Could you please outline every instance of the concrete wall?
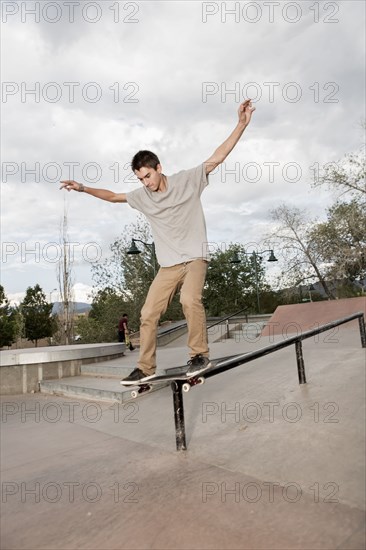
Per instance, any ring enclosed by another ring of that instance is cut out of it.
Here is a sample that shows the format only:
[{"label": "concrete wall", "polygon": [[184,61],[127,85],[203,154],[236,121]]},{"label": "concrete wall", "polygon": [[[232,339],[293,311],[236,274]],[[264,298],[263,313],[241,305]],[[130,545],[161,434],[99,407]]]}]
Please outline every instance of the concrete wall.
[{"label": "concrete wall", "polygon": [[40,380],[60,379],[64,377],[76,376],[80,375],[81,365],[114,359],[124,355],[125,344],[94,344],[92,345],[77,345],[42,348],[42,351],[35,349],[2,351],[0,355],[0,394],[5,395],[30,393],[39,391],[39,384]]},{"label": "concrete wall", "polygon": [[187,334],[187,326],[185,325],[171,332],[163,333],[158,335],[157,342],[157,346],[160,347],[164,346],[174,341],[183,335]]}]

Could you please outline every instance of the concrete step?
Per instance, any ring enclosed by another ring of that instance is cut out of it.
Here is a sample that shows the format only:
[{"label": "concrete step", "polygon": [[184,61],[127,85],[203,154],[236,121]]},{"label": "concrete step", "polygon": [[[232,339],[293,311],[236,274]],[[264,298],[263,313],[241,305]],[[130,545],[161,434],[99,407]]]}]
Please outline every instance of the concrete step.
[{"label": "concrete step", "polygon": [[[128,388],[121,385],[116,379],[85,376],[78,376],[76,377],[70,377],[54,380],[44,380],[40,381],[40,392],[46,394],[57,395],[61,395],[72,398],[80,398],[95,401],[105,401],[122,403],[131,400],[131,391],[134,387]],[[152,391],[158,391],[169,384],[161,384],[153,387]]]},{"label": "concrete step", "polygon": [[117,378],[121,379],[126,376],[132,371],[134,367],[130,364],[126,365],[96,364],[81,365],[81,375],[86,376],[100,377],[113,378]]},{"label": "concrete step", "polygon": [[259,323],[254,324],[247,324],[249,325],[244,324],[241,328],[232,330],[230,332],[230,337],[235,339],[238,340],[241,338],[245,338],[249,337],[250,340],[254,336],[260,336],[264,325],[262,327]]},{"label": "concrete step", "polygon": [[[242,339],[245,339],[251,341],[256,337],[260,335],[264,327],[267,323],[267,321],[251,321],[248,323],[237,323],[234,325],[229,325],[229,339],[233,339],[238,342]],[[225,341],[227,338],[227,329],[223,326],[221,326],[221,335],[215,338],[214,335],[211,335],[212,340],[210,341],[216,342]]]}]

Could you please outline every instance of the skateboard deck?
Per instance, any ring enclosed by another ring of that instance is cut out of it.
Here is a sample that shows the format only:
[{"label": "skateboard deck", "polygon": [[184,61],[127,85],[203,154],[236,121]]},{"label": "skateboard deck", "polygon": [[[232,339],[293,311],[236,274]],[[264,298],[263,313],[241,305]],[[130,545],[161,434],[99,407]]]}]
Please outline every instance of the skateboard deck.
[{"label": "skateboard deck", "polygon": [[[182,370],[179,372],[169,374],[159,375],[151,379],[133,384],[134,385],[128,384],[126,386],[131,386],[137,388],[131,391],[131,397],[135,398],[139,395],[151,391],[155,385],[164,384],[165,382],[184,381],[182,388],[184,392],[188,392],[193,386],[205,383],[205,374],[210,371],[223,362],[236,356],[234,355],[228,356],[211,360],[207,367],[198,373],[192,376],[187,376],[186,372],[187,368],[187,364],[181,367],[177,367],[177,370]],[[120,384],[124,385],[122,380]]]}]

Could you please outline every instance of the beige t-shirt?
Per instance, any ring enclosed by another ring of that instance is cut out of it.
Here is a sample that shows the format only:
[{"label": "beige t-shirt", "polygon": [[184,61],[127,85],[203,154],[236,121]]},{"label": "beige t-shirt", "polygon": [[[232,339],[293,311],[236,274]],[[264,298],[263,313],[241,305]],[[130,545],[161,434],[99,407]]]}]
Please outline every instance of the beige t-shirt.
[{"label": "beige t-shirt", "polygon": [[150,223],[155,244],[157,258],[160,266],[167,267],[199,258],[208,260],[206,249],[207,237],[205,220],[200,199],[201,193],[208,184],[208,177],[205,171],[205,166],[202,164],[189,170],[184,170],[167,177],[167,188],[165,192],[153,192],[144,187],[135,190],[126,194],[128,205],[144,214]]}]

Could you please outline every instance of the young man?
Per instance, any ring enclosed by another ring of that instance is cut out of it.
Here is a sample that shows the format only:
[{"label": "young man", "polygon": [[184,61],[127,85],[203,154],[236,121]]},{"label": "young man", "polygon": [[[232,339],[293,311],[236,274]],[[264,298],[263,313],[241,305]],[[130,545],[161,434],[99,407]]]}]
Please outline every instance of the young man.
[{"label": "young man", "polygon": [[119,319],[118,326],[118,338],[119,342],[125,343],[127,347],[128,346],[130,351],[133,351],[135,349],[132,344],[129,337],[128,321],[128,317],[127,313],[124,313],[122,317]]},{"label": "young man", "polygon": [[200,198],[202,192],[208,183],[208,174],[223,162],[238,142],[251,119],[252,113],[255,109],[250,100],[246,100],[238,108],[238,123],[230,135],[205,162],[192,169],[181,171],[171,176],[164,175],[158,157],[150,151],[140,151],[133,157],[131,165],[133,171],[144,186],[128,193],[117,193],[104,189],[94,189],[72,180],[62,181],[62,188],[87,193],[100,199],[115,203],[127,203],[133,208],[143,213],[150,222],[158,261],[161,267],[151,285],[144,305],[141,311],[140,340],[140,354],[137,368],[128,377],[120,382],[124,385],[132,385],[138,381],[147,380],[155,375],[156,367],[156,341],[158,321],[169,305],[177,291],[180,291],[180,300],[187,323],[188,331],[188,343],[191,358],[188,362],[187,375],[192,376],[210,367],[205,313],[201,299],[207,268],[206,244],[207,240],[205,221]]}]

